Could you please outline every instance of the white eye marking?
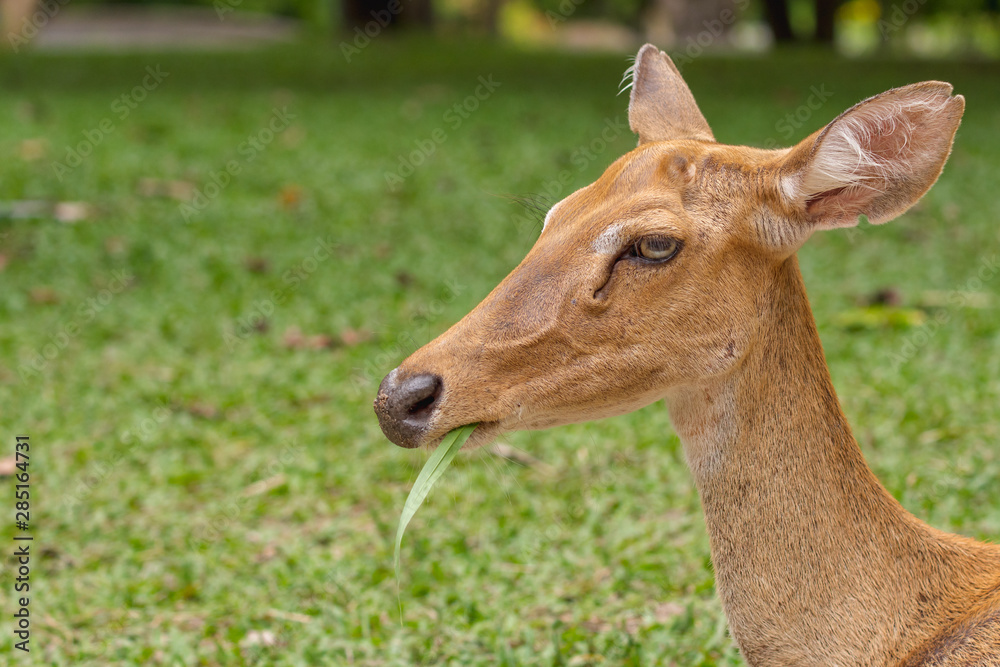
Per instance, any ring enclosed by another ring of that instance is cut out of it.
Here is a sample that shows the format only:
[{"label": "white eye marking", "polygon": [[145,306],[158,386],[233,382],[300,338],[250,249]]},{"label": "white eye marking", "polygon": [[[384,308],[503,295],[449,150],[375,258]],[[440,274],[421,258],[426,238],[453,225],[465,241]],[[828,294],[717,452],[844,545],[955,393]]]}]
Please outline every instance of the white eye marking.
[{"label": "white eye marking", "polygon": [[622,240],[622,233],[623,223],[615,223],[606,229],[598,238],[594,240],[592,247],[594,252],[601,255],[607,255],[616,254],[621,250]]}]

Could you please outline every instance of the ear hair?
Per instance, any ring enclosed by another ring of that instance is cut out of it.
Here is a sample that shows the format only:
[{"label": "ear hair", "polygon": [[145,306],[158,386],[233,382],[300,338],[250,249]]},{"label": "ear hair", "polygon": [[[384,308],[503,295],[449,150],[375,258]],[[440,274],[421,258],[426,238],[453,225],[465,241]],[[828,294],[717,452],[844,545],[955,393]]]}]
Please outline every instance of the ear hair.
[{"label": "ear hair", "polygon": [[960,96],[951,97],[951,85],[939,82],[926,82],[892,90],[864,101],[845,112],[820,132],[809,137],[790,151],[781,170],[780,183],[782,193],[790,205],[799,211],[811,229],[853,226],[864,213],[874,225],[886,222],[903,213],[920,199],[937,179],[947,158],[964,109],[964,99]]}]

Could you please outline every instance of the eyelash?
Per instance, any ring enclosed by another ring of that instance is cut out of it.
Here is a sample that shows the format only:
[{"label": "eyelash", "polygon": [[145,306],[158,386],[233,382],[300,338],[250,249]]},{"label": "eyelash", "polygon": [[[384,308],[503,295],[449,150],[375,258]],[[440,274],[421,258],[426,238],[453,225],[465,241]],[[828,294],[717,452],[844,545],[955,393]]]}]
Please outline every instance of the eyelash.
[{"label": "eyelash", "polygon": [[[631,243],[619,259],[632,258],[645,262],[653,264],[660,264],[668,262],[674,259],[679,253],[683,247],[683,243],[680,240],[669,237],[661,236],[649,236],[642,237]],[[651,258],[642,254],[640,250],[640,245],[645,241],[666,241],[674,244],[673,251],[667,256],[660,258]]]}]

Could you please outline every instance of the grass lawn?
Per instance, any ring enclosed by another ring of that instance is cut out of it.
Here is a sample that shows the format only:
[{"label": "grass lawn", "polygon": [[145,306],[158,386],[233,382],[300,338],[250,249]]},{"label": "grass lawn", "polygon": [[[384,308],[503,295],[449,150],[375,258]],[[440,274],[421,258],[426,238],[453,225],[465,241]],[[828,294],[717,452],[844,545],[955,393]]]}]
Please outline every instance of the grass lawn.
[{"label": "grass lawn", "polygon": [[[520,260],[538,233],[541,218],[506,195],[537,195],[554,200],[589,182],[634,143],[617,88],[624,58],[523,53],[485,45],[394,42],[383,36],[347,63],[336,46],[235,54],[25,55],[0,59],[0,213],[0,459],[13,454],[15,434],[31,436],[31,653],[12,659],[13,493],[4,491],[1,663],[44,665],[740,665],[717,598],[699,502],[662,402],[625,417],[504,439],[542,462],[523,466],[481,451],[459,457],[408,528],[399,587],[392,573],[392,540],[403,501],[427,453],[401,451],[383,438],[370,405],[382,374],[467,312]],[[684,71],[720,141],[779,146],[798,140],[864,97],[919,79],[947,79],[967,98],[967,112],[945,175],[917,208],[889,225],[818,234],[799,255],[836,385],[866,456],[880,479],[907,508],[939,528],[1000,541],[1000,279],[978,281],[976,272],[1000,256],[1000,67],[996,64],[832,60],[809,52],[756,58],[694,60]],[[861,310],[858,304],[886,288],[902,301],[890,312]],[[85,202],[29,215],[10,201]]]}]

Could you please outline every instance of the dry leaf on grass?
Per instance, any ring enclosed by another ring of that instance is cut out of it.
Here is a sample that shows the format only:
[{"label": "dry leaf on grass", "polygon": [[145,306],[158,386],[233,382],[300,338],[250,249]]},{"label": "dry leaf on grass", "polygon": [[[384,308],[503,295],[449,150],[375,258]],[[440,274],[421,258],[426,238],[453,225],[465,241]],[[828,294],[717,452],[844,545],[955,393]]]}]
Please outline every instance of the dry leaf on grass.
[{"label": "dry leaf on grass", "polygon": [[8,477],[13,476],[16,470],[16,457],[13,456],[0,459],[0,477]]},{"label": "dry leaf on grass", "polygon": [[268,630],[252,630],[238,643],[242,647],[264,646],[268,647],[277,645],[278,641],[275,633]]},{"label": "dry leaf on grass", "polygon": [[258,256],[253,256],[251,257],[247,257],[244,261],[245,268],[252,273],[261,274],[267,273],[270,269],[270,263],[267,258]]},{"label": "dry leaf on grass", "polygon": [[48,152],[48,141],[43,138],[36,138],[32,139],[26,139],[21,141],[18,147],[18,153],[21,158],[26,161],[35,161],[45,158]]},{"label": "dry leaf on grass", "polygon": [[125,253],[127,249],[127,243],[125,238],[120,236],[112,236],[105,239],[104,244],[105,250],[108,254],[117,256]]},{"label": "dry leaf on grass", "polygon": [[241,494],[244,497],[251,497],[261,495],[281,486],[286,483],[286,477],[283,473],[279,473],[271,477],[258,481],[246,487]]},{"label": "dry leaf on grass", "polygon": [[53,215],[56,220],[63,223],[71,224],[85,220],[91,217],[92,211],[91,206],[84,202],[59,202],[55,204]]},{"label": "dry leaf on grass", "polygon": [[315,335],[307,335],[303,333],[299,327],[292,326],[287,328],[282,339],[282,344],[289,349],[325,349],[333,346],[333,339],[329,336],[321,334]]},{"label": "dry leaf on grass", "polygon": [[183,408],[185,411],[194,416],[206,419],[214,419],[219,416],[219,411],[216,406],[208,403],[195,401],[187,404]]},{"label": "dry leaf on grass", "polygon": [[282,207],[286,209],[295,209],[300,205],[303,195],[303,189],[297,185],[290,185],[283,187],[279,194],[279,201]]},{"label": "dry leaf on grass", "polygon": [[29,297],[33,303],[51,305],[59,302],[59,297],[55,290],[50,287],[44,286],[30,288]]},{"label": "dry leaf on grass", "polygon": [[144,197],[159,197],[168,198],[180,201],[187,202],[194,196],[196,188],[194,184],[188,181],[159,179],[155,178],[141,178],[137,186],[138,193]]},{"label": "dry leaf on grass", "polygon": [[340,332],[340,342],[345,346],[352,347],[371,340],[373,336],[371,332],[363,329],[358,330],[347,328]]}]

